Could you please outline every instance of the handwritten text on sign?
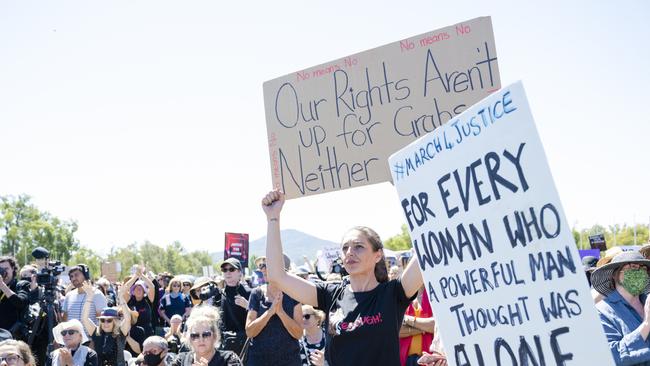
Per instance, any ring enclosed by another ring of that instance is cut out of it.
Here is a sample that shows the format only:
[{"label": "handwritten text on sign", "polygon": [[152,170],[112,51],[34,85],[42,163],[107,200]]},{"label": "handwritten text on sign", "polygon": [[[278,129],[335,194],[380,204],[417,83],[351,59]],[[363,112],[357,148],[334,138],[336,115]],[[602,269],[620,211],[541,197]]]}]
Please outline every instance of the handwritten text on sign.
[{"label": "handwritten text on sign", "polygon": [[281,77],[264,83],[264,97],[273,186],[281,189],[291,198],[387,181],[392,178],[385,162],[388,156],[422,135],[432,131],[501,86],[490,17],[483,17],[400,41]]},{"label": "handwritten text on sign", "polygon": [[389,163],[427,291],[439,325],[448,360],[455,365],[566,365],[613,364],[589,291],[577,249],[563,212],[529,108],[522,84],[516,83],[479,102],[441,128],[419,139],[390,157]]}]

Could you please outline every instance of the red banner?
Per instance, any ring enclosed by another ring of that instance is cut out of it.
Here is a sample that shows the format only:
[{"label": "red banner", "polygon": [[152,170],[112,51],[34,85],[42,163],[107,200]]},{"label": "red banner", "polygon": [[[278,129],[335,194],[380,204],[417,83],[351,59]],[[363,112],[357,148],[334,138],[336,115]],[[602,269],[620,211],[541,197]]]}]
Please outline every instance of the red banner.
[{"label": "red banner", "polygon": [[240,260],[243,269],[248,267],[249,249],[249,235],[240,233],[225,233],[225,239],[224,260],[232,257]]}]

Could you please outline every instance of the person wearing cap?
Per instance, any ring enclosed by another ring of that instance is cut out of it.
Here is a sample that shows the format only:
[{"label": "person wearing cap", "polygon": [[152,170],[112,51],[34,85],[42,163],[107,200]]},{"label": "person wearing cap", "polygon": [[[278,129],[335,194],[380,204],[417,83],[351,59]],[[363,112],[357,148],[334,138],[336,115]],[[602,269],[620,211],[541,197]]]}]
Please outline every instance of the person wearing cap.
[{"label": "person wearing cap", "polygon": [[14,257],[8,256],[2,256],[0,259],[0,315],[0,328],[9,330],[10,332],[15,333],[21,325],[20,321],[22,313],[26,310],[29,304],[29,296],[28,292],[21,288],[17,288],[18,280],[18,269],[17,262]]},{"label": "person wearing cap", "polygon": [[650,341],[648,337],[650,333],[650,299],[647,295],[650,290],[650,284],[648,272],[650,268],[650,260],[645,259],[639,252],[624,252],[614,257],[609,263],[598,268],[591,275],[592,287],[604,296],[603,300],[597,303],[596,307],[616,365],[650,365]]},{"label": "person wearing cap", "polygon": [[176,314],[186,317],[188,316],[192,308],[192,304],[190,298],[181,291],[183,280],[179,277],[174,277],[169,282],[166,294],[161,298],[158,312],[161,318],[168,324],[172,316]]},{"label": "person wearing cap", "polygon": [[[272,281],[254,289],[251,294],[248,314],[246,321],[246,333],[251,339],[248,353],[247,366],[268,365],[301,366],[301,362],[299,341],[303,334],[302,324],[303,320],[302,305],[290,296],[285,294]],[[290,270],[290,263],[288,257],[284,256],[284,271]]]},{"label": "person wearing cap", "polygon": [[[119,308],[111,308],[107,307],[103,309],[98,317],[99,325],[92,322],[88,316],[90,312],[92,299],[85,300],[82,312],[82,323],[87,333],[91,335],[95,350],[98,355],[99,365],[107,365],[126,366],[125,356],[126,340],[131,327],[131,312],[124,300],[125,298],[123,292],[128,291],[128,287],[122,286],[118,293]],[[91,291],[92,287],[91,283],[85,282],[83,286],[85,292]]]},{"label": "person wearing cap", "polygon": [[153,308],[153,304],[155,300],[155,288],[152,280],[143,274],[143,268],[138,266],[134,275],[123,285],[130,290],[124,292],[128,307],[138,312],[137,322],[133,325],[141,327],[144,331],[144,338],[148,337],[154,334],[154,330],[152,324]]},{"label": "person wearing cap", "polygon": [[47,268],[47,265],[50,254],[48,250],[42,247],[37,247],[32,251],[31,255],[35,260],[36,267],[38,272],[42,271],[43,269]]},{"label": "person wearing cap", "polygon": [[83,344],[89,341],[84,331],[81,323],[77,318],[69,321],[60,323],[52,329],[54,339],[57,345],[62,347],[51,352],[46,359],[46,366],[98,366],[98,357],[96,352]]},{"label": "person wearing cap", "polygon": [[240,353],[247,339],[246,332],[246,320],[247,312],[251,290],[248,286],[242,279],[242,266],[240,261],[235,258],[227,258],[220,266],[224,279],[224,286],[223,290],[217,290],[212,300],[212,304],[220,309],[221,317],[221,322],[219,326],[221,341],[221,350],[233,351],[236,355]]}]

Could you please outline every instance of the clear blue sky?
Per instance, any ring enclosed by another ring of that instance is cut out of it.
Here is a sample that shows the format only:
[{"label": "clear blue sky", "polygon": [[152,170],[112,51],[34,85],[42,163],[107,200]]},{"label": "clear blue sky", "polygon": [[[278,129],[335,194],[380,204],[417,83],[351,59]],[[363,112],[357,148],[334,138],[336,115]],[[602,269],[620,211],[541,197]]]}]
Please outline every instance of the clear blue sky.
[{"label": "clear blue sky", "polygon": [[[650,4],[646,1],[449,2],[367,1],[288,2],[152,1],[0,1],[0,195],[29,193],[39,208],[79,222],[81,243],[103,253],[113,246],[147,239],[161,245],[177,239],[190,249],[221,250],[225,231],[250,233],[253,239],[265,235],[266,224],[258,202],[271,185],[262,94],[262,82],[327,61],[480,16],[492,16],[503,86],[522,79],[569,222],[583,228],[595,223],[649,222],[650,202],[648,198],[650,118],[645,110],[649,98]],[[403,220],[394,188],[388,183],[288,201],[282,224],[336,242],[348,227],[361,224],[376,228],[383,238],[396,234]]]}]

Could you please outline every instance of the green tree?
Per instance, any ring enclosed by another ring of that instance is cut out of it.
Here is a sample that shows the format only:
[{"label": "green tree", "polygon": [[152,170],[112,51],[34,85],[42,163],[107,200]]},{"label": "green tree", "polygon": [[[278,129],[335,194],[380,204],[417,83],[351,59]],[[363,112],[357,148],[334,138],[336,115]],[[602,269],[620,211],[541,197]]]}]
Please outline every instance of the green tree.
[{"label": "green tree", "polygon": [[79,244],[74,235],[78,229],[78,224],[74,221],[61,220],[47,212],[41,211],[30,202],[31,198],[26,195],[15,196],[0,196],[0,231],[3,235],[0,239],[0,248],[3,253],[8,253],[16,257],[21,265],[31,261],[31,251],[36,247],[40,246],[49,250],[52,258],[59,259],[63,262],[68,262],[72,253],[79,248]]},{"label": "green tree", "polygon": [[394,250],[407,250],[411,248],[412,244],[410,236],[406,225],[405,224],[401,226],[401,234],[396,235],[384,241],[384,246],[389,249]]}]

